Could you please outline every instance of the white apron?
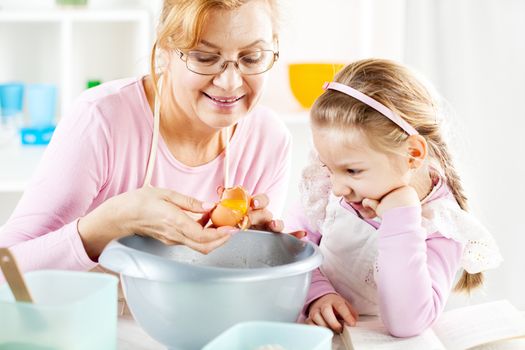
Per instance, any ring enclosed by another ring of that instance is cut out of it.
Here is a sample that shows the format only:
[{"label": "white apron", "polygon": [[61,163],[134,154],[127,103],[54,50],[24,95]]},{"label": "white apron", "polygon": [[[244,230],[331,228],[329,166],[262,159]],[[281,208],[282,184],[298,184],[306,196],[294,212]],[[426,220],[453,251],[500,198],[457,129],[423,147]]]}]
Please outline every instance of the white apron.
[{"label": "white apron", "polygon": [[320,247],[324,259],[321,268],[322,273],[328,278],[338,293],[346,299],[350,301],[358,313],[374,315],[378,313],[377,290],[374,275],[376,270],[377,246],[377,238],[378,234],[375,228],[348,210],[342,207],[338,198],[330,196],[326,211],[325,220],[321,228],[322,236]]}]

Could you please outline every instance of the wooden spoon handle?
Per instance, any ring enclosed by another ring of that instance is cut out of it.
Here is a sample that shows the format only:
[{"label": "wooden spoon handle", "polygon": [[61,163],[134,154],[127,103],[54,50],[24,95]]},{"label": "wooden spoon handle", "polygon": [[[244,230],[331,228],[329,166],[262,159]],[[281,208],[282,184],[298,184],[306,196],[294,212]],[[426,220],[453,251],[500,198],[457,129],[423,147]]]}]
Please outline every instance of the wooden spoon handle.
[{"label": "wooden spoon handle", "polygon": [[0,267],[9,286],[15,298],[19,302],[25,302],[32,303],[33,301],[28,289],[25,283],[22,275],[14,257],[11,253],[8,248],[0,248]]}]

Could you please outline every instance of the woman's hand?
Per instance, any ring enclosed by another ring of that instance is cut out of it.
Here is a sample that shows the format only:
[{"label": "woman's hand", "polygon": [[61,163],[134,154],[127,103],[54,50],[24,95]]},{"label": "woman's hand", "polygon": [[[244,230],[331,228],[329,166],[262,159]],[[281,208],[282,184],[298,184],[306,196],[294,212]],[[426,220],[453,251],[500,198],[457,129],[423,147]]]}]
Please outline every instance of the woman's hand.
[{"label": "woman's hand", "polygon": [[[269,202],[269,197],[265,194],[258,194],[251,197],[250,204],[247,211],[247,215],[249,224],[249,228],[268,231],[279,232],[283,231],[284,225],[281,220],[273,220],[273,216],[271,212],[267,209]],[[217,191],[220,199],[224,191],[224,186],[218,186]]]},{"label": "woman's hand", "polygon": [[[193,249],[205,254],[222,245],[236,229],[232,227],[210,228],[203,227],[209,219],[209,210],[213,208],[213,204],[203,203],[195,199],[170,190],[162,189],[147,186],[142,188],[124,193],[109,199],[87,215],[78,221],[78,230],[84,244],[86,251],[91,258],[96,261],[104,248],[111,240],[135,233],[140,235],[153,237],[168,245],[177,244],[183,244]],[[187,212],[202,214],[201,218],[197,220],[192,219]]]},{"label": "woman's hand", "polygon": [[322,326],[332,329],[335,333],[341,333],[343,330],[344,323],[354,327],[358,318],[358,314],[347,300],[337,294],[332,293],[322,296],[311,304],[308,312],[308,316],[305,322],[308,324]]},{"label": "woman's hand", "polygon": [[[251,228],[262,230],[269,231],[276,233],[281,233],[284,228],[284,224],[282,220],[274,219],[272,213],[266,208],[269,203],[269,199],[267,195],[263,194],[259,194],[252,197],[252,198],[249,210],[248,211],[249,222],[251,223]],[[302,231],[296,231],[294,232],[286,233],[298,238],[302,238],[306,236],[306,232]]]},{"label": "woman's hand", "polygon": [[270,231],[275,232],[281,232],[284,228],[284,224],[281,220],[273,219],[273,215],[267,208],[269,201],[269,197],[265,194],[258,194],[252,197],[249,209],[247,214],[249,219],[250,227],[254,229]]},{"label": "woman's hand", "polygon": [[[274,219],[272,213],[266,209],[266,208],[269,203],[269,198],[264,194],[260,194],[253,197],[251,203],[249,211],[248,210],[249,221],[254,229],[259,229],[269,231],[276,233],[281,233],[284,228],[284,224],[282,220]],[[295,231],[286,233],[300,239],[306,236],[306,231]]]},{"label": "woman's hand", "polygon": [[392,208],[415,206],[421,205],[420,202],[417,191],[411,186],[402,186],[391,191],[378,201],[373,199],[363,199],[362,204],[365,210],[360,212],[363,217],[368,218],[372,218],[376,216],[382,217],[383,213]]},{"label": "woman's hand", "polygon": [[[249,225],[249,228],[277,233],[281,233],[284,228],[283,220],[273,219],[273,215],[267,208],[269,201],[267,194],[257,194],[252,197],[250,203],[247,213]],[[287,233],[300,239],[306,236],[306,232],[301,231]],[[225,188],[219,185],[217,192],[220,199]]]}]

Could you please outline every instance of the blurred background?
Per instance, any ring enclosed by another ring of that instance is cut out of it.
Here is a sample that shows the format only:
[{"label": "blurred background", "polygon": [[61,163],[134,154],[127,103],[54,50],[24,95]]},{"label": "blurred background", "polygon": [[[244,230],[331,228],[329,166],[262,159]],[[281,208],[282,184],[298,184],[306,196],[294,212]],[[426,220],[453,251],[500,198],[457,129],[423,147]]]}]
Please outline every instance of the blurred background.
[{"label": "blurred background", "polygon": [[[271,72],[263,103],[271,107],[281,116],[293,135],[293,170],[288,199],[288,205],[298,198],[297,183],[310,146],[310,134],[308,126],[308,102],[301,105],[297,98],[305,93],[304,82],[294,80],[292,89],[289,74],[289,64],[312,63],[343,64],[360,58],[379,57],[397,60],[417,70],[427,78],[447,101],[449,117],[445,124],[455,158],[470,200],[471,210],[495,236],[505,260],[499,269],[487,272],[485,288],[469,297],[454,295],[447,307],[504,298],[525,311],[525,256],[525,233],[519,221],[523,209],[525,162],[522,154],[525,149],[525,112],[520,104],[525,95],[525,1],[516,0],[281,0],[282,10],[280,45],[280,60]],[[162,0],[87,0],[68,0],[81,3],[78,7],[64,4],[67,0],[0,0],[0,92],[3,96],[0,130],[0,226],[7,220],[33,172],[56,124],[75,97],[88,87],[117,78],[147,74],[149,53],[153,38],[154,26]],[[21,89],[25,90],[23,101],[17,101]],[[314,95],[319,91],[306,91]]]}]

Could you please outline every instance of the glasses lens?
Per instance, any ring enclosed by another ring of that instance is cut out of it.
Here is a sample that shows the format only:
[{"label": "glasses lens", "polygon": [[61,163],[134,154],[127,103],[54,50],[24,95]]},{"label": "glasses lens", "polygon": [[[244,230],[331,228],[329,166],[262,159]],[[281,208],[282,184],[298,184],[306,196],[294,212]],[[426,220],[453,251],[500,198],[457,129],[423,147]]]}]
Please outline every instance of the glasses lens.
[{"label": "glasses lens", "polygon": [[[186,64],[188,69],[196,73],[206,75],[212,75],[220,73],[224,68],[224,61],[220,54],[209,53],[198,51],[189,51],[186,55]],[[275,55],[273,51],[269,50],[260,50],[244,55],[238,59],[238,68],[241,74],[251,75],[263,73],[271,68],[275,60]]]},{"label": "glasses lens", "polygon": [[187,53],[187,59],[186,61],[188,69],[194,72],[201,74],[214,74],[218,73],[221,69],[222,61],[221,56],[217,54],[195,51],[191,51]]},{"label": "glasses lens", "polygon": [[240,57],[238,62],[241,73],[249,75],[252,74],[259,74],[264,72],[271,68],[274,62],[275,56],[273,51],[269,50],[264,50],[260,51],[256,51]]}]

